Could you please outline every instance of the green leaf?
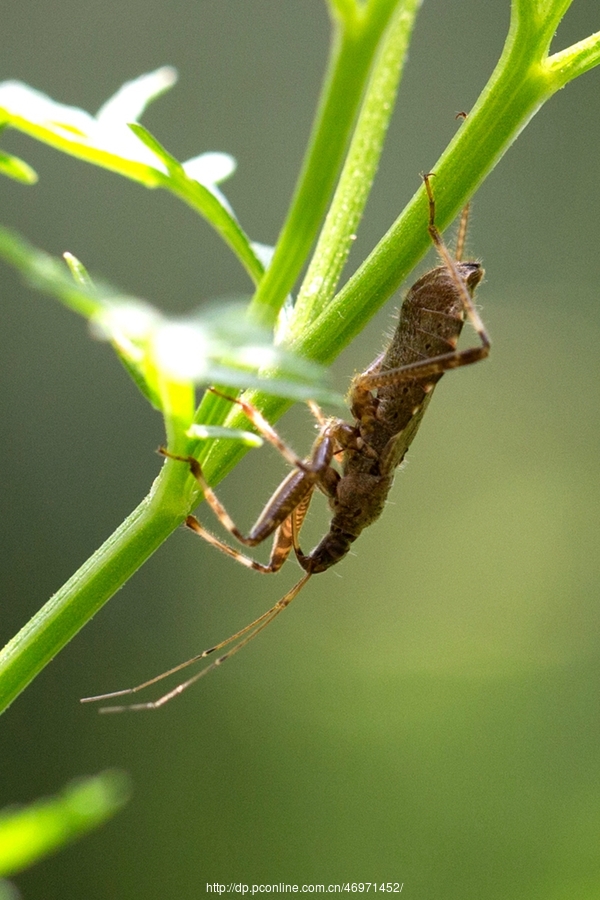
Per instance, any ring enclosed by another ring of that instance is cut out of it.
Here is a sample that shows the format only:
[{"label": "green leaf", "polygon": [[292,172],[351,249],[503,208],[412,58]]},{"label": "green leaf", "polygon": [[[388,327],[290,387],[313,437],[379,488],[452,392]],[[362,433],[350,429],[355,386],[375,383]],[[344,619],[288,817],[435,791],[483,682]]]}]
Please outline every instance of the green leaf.
[{"label": "green leaf", "polygon": [[163,67],[124,84],[101,109],[95,117],[81,109],[56,102],[45,94],[19,81],[0,82],[0,117],[4,123],[70,154],[113,170],[153,187],[160,183],[161,175],[166,173],[160,159],[131,132],[127,125],[142,113],[148,103],[175,83],[176,73],[172,67]]},{"label": "green leaf", "polygon": [[6,261],[19,270],[29,284],[38,290],[53,294],[72,310],[90,319],[102,309],[103,302],[98,288],[75,283],[68,273],[63,262],[36,248],[16,232],[0,226],[0,254]]},{"label": "green leaf", "polygon": [[[0,128],[10,126],[71,155],[116,172],[151,188],[161,187],[172,192],[205,218],[235,253],[255,284],[263,277],[264,269],[251,244],[217,185],[235,170],[235,161],[226,154],[200,154],[182,165],[144,128],[136,122],[148,103],[175,83],[176,73],[172,67],[165,66],[124,84],[103,106],[95,117],[81,109],[58,103],[45,94],[17,81],[0,82]],[[30,178],[34,171],[15,164],[11,170]]]},{"label": "green leaf", "polygon": [[117,771],[107,771],[97,776],[79,780],[71,783],[57,796],[36,801],[25,807],[9,808],[0,813],[0,876],[13,875],[104,823],[123,807],[130,795],[129,779],[124,773]]},{"label": "green leaf", "polygon": [[12,231],[0,228],[0,254],[19,270],[35,288],[55,296],[71,309],[89,320],[95,337],[110,341],[136,384],[154,407],[166,412],[162,398],[166,383],[207,385],[222,384],[238,389],[259,388],[279,397],[304,400],[311,399],[338,405],[343,402],[341,397],[324,385],[327,375],[326,369],[281,347],[274,346],[271,332],[253,323],[246,315],[247,304],[243,302],[212,304],[192,316],[175,318],[167,316],[146,301],[124,295],[106,283],[93,283],[80,261],[70,253],[65,257],[72,274],[71,278],[62,262],[39,250]]},{"label": "green leaf", "polygon": [[67,264],[74,280],[76,283],[85,288],[93,289],[93,283],[87,271],[79,259],[69,252],[64,252],[63,258]]},{"label": "green leaf", "polygon": [[179,177],[182,173],[182,166],[158,141],[144,126],[138,123],[131,122],[127,125],[133,133],[150,149],[152,153],[162,161],[168,173],[173,177]]},{"label": "green leaf", "polygon": [[33,184],[37,182],[38,176],[34,169],[24,161],[17,157],[0,151],[0,172],[14,180],[27,184]]}]

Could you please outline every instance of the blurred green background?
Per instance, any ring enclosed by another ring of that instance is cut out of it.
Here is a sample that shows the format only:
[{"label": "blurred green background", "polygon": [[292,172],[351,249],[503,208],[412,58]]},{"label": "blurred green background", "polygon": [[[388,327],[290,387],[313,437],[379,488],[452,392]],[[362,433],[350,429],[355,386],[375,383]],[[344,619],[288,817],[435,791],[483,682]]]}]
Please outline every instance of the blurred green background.
[{"label": "blurred green background", "polygon": [[[599,630],[599,300],[600,70],[566,87],[536,117],[476,196],[468,244],[488,272],[478,298],[495,345],[489,362],[446,376],[393,491],[386,514],[339,567],[313,580],[293,607],[243,654],[159,713],[100,717],[78,697],[135,684],[224,637],[267,608],[298,577],[293,564],[273,580],[248,572],[183,531],[177,533],[13,705],[0,724],[0,806],[54,792],[70,778],[116,765],[132,773],[135,793],[130,806],[102,830],[17,878],[24,898],[193,898],[204,895],[207,882],[399,881],[410,899],[539,898],[582,900],[600,897]],[[61,100],[94,111],[124,81],[167,62],[178,67],[181,82],[149,110],[143,121],[180,160],[210,149],[230,151],[240,167],[225,189],[246,230],[257,240],[274,243],[292,189],[312,116],[327,50],[328,20],[321,0],[236,2],[229,0],[106,0],[85,4],[56,0],[48,5],[3,4],[0,78],[17,77]],[[160,417],[149,409],[107,347],[91,340],[84,323],[52,301],[23,287],[14,273],[2,265],[0,320],[2,453],[1,638],[9,639],[141,500],[162,464],[152,451],[163,440]],[[33,189],[0,181],[0,218],[52,253],[69,250],[111,281],[174,312],[250,288],[244,274],[212,231],[178,202],[11,134],[4,145],[29,161],[42,177]],[[500,53],[508,23],[509,1],[426,0],[421,12],[379,178],[354,250],[354,265],[374,246],[455,131],[454,113],[471,107]],[[250,524],[285,470],[275,453],[253,451],[220,492],[242,527]],[[393,300],[335,366],[339,390],[378,353],[398,300]],[[556,50],[600,28],[597,0],[575,0],[555,40]],[[300,407],[281,421],[281,431],[303,453],[314,434],[309,414]],[[307,532],[316,539],[326,525],[325,504],[317,501]]]}]

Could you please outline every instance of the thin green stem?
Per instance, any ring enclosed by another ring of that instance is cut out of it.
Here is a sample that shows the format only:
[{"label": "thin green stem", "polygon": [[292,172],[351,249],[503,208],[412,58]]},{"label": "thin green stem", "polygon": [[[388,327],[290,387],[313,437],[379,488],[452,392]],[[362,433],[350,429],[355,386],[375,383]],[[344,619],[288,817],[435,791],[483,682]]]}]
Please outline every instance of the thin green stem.
[{"label": "thin green stem", "polygon": [[350,24],[342,18],[335,19],[327,73],[307,151],[287,217],[279,237],[272,262],[261,281],[251,306],[251,313],[257,321],[269,327],[274,326],[281,306],[294,285],[315,240],[337,179],[380,38],[399,0],[371,0],[360,20],[353,16]]},{"label": "thin green stem", "polygon": [[[516,11],[514,15],[504,51],[495,70],[466,121],[462,122],[454,139],[431,169],[435,173],[436,217],[441,230],[449,224],[506,152],[529,121],[552,94],[562,86],[552,70],[545,70],[542,55],[547,49],[551,29],[545,20],[537,32],[532,31],[532,20]],[[293,322],[290,331],[290,344],[296,350],[322,362],[330,362],[342,347],[346,346],[372,316],[400,285],[431,246],[427,230],[427,202],[424,191],[420,187],[384,237],[324,311],[308,326],[296,331]],[[557,24],[555,11],[551,27]]]},{"label": "thin green stem", "polygon": [[553,75],[561,87],[576,77],[588,71],[600,63],[600,30],[568,48],[553,55],[547,60],[546,69],[549,74]]},{"label": "thin green stem", "polygon": [[397,10],[388,27],[376,60],[342,173],[316,248],[296,301],[294,312],[294,328],[300,330],[324,309],[334,294],[364,210],[377,169],[403,68],[403,64],[420,0],[411,0]]}]

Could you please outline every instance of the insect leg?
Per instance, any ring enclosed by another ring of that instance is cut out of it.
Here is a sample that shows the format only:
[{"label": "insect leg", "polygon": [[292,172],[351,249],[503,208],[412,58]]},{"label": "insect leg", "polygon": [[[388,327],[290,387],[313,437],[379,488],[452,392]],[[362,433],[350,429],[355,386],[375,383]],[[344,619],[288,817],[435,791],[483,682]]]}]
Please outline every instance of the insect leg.
[{"label": "insect leg", "polygon": [[303,472],[295,471],[289,474],[277,489],[248,535],[244,535],[236,525],[223,505],[205,479],[199,462],[193,457],[177,456],[162,448],[160,452],[169,458],[188,463],[191,471],[203,491],[204,497],[222,526],[234,536],[243,546],[255,547],[274,533],[272,549],[268,565],[260,563],[223,541],[203,526],[201,522],[193,515],[188,515],[185,521],[187,527],[214,547],[248,568],[267,574],[277,572],[286,560],[292,547],[290,513],[301,502],[306,498],[307,505],[314,489],[314,479]]},{"label": "insect leg", "polygon": [[323,470],[328,468],[334,452],[334,443],[326,424],[313,445],[310,457],[288,475],[274,493],[248,535],[244,535],[236,525],[206,480],[199,462],[195,458],[175,455],[163,449],[162,453],[170,458],[187,462],[209,505],[225,529],[244,546],[255,547],[275,533],[269,564],[265,565],[256,561],[218,538],[205,528],[195,516],[189,515],[186,520],[187,527],[229,556],[245,566],[264,573],[272,573],[279,570],[288,556],[292,546],[290,514],[304,501],[307,507],[315,486],[320,479]]},{"label": "insect leg", "polygon": [[[225,399],[241,408],[245,415],[261,435],[278,450],[288,463],[300,469],[305,469],[306,461],[302,460],[285,442],[257,408],[243,399],[230,396],[212,387],[207,390],[216,395]],[[317,419],[322,423],[322,414],[317,405],[310,403],[309,407]]]},{"label": "insect leg", "polygon": [[[482,351],[487,355],[490,348],[490,340],[484,325],[476,309],[464,279],[458,270],[457,261],[451,256],[435,223],[435,200],[430,181],[431,174],[425,174],[423,177],[429,204],[429,217],[428,230],[437,251],[452,275],[454,281],[461,295],[467,317],[480,338]],[[462,256],[468,215],[468,205],[462,216],[457,247],[457,253]],[[467,357],[467,363],[477,361]],[[478,356],[478,360],[484,356]]]},{"label": "insect leg", "polygon": [[81,699],[81,703],[96,702],[134,694],[172,675],[222,649],[232,644],[231,648],[206,667],[156,700],[145,703],[110,706],[100,708],[100,713],[109,713],[158,709],[237,653],[252,640],[284,610],[299,593],[310,577],[308,572],[272,607],[248,625],[227,639],[163,673],[133,688]]},{"label": "insect leg", "polygon": [[[423,175],[429,202],[429,231],[432,241],[450,274],[459,293],[467,318],[477,333],[481,345],[460,350],[455,350],[393,369],[389,369],[382,372],[374,371],[372,368],[355,379],[356,390],[360,392],[370,391],[411,379],[424,379],[441,374],[447,370],[471,364],[488,357],[491,343],[484,325],[475,307],[468,286],[458,266],[472,267],[472,273],[479,281],[482,273],[478,264],[458,263],[450,254],[435,223],[435,201],[430,181],[431,175]],[[464,239],[459,236],[459,247],[461,252]]]}]

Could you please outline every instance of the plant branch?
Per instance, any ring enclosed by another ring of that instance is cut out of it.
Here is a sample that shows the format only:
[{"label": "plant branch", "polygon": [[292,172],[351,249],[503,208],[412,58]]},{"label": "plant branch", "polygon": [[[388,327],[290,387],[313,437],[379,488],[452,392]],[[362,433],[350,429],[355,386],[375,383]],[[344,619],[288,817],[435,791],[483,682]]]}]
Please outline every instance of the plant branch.
[{"label": "plant branch", "polygon": [[375,177],[402,73],[405,56],[420,0],[413,0],[402,5],[396,12],[389,25],[377,57],[341,176],[309,267],[296,301],[294,312],[294,330],[301,330],[325,308],[333,296],[346,261]]},{"label": "plant branch", "polygon": [[[449,224],[506,152],[526,125],[548,99],[572,77],[600,62],[600,38],[595,35],[564,52],[569,54],[568,75],[563,53],[549,59],[545,57],[550,39],[567,4],[565,0],[555,3],[547,19],[540,21],[532,16],[529,0],[514,2],[510,30],[501,58],[477,102],[445,151],[431,169],[435,173],[436,219],[441,231]],[[290,347],[326,364],[361,330],[370,318],[399,286],[431,246],[427,230],[427,200],[423,189],[419,188],[388,232],[324,311],[307,327],[296,332],[293,321],[290,330]],[[563,66],[558,79],[555,60],[562,56]]]},{"label": "plant branch", "polygon": [[347,3],[336,7],[328,68],[309,144],[287,217],[278,239],[273,259],[260,284],[251,305],[251,313],[261,325],[274,327],[280,309],[295,283],[315,240],[338,176],[379,41],[396,7],[414,4],[396,0],[374,0],[363,7],[361,16]]},{"label": "plant branch", "polygon": [[560,87],[599,64],[600,60],[600,30],[568,48],[549,57],[546,64],[547,71],[556,78]]}]

